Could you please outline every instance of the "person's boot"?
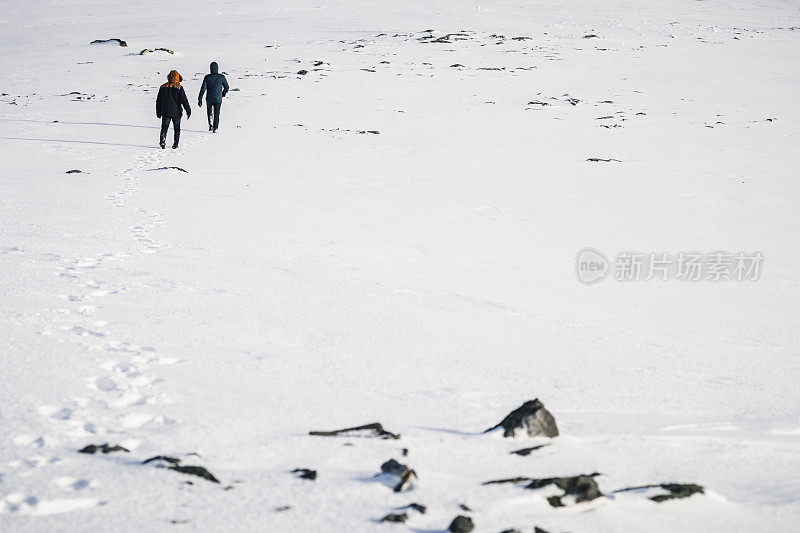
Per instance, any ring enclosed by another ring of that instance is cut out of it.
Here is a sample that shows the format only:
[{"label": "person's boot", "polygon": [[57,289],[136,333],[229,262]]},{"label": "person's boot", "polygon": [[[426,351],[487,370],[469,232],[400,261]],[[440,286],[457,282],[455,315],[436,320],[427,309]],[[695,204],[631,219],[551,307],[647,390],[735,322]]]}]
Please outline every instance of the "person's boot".
[{"label": "person's boot", "polygon": [[161,149],[165,149],[166,145],[164,141],[161,141],[159,144],[161,148]]},{"label": "person's boot", "polygon": [[174,144],[172,147],[172,149],[176,149],[178,148],[178,144]]}]

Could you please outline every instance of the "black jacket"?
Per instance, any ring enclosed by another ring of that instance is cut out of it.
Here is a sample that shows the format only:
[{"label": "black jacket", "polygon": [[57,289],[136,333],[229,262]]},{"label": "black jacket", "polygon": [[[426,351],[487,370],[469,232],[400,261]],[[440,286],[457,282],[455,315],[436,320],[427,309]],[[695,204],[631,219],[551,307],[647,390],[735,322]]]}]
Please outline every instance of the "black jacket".
[{"label": "black jacket", "polygon": [[156,102],[156,114],[158,118],[165,117],[182,117],[182,112],[181,105],[185,109],[188,117],[191,115],[191,109],[185,92],[182,86],[175,87],[176,84],[170,83],[166,83],[160,87]]},{"label": "black jacket", "polygon": [[207,90],[206,100],[208,104],[222,103],[222,97],[225,97],[229,89],[228,83],[224,75],[218,73],[218,66],[216,62],[210,63],[210,74],[205,76],[198,97],[198,101],[202,101],[203,95]]}]

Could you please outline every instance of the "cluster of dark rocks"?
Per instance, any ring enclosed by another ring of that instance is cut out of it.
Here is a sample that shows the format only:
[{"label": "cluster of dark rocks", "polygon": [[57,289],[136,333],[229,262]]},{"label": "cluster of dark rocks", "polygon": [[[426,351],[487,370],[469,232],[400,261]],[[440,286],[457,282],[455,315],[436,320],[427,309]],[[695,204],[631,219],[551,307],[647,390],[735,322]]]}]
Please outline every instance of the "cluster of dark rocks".
[{"label": "cluster of dark rocks", "polygon": [[[652,491],[656,489],[664,492],[647,497],[657,503],[704,493],[704,488],[698,484],[666,483],[624,488],[604,495],[595,479],[603,474],[596,472],[585,474],[540,478],[518,477],[486,481],[482,485],[514,484],[529,490],[537,490],[552,487],[559,489],[562,493],[546,497],[548,502],[554,508],[580,504],[619,493]],[[484,433],[499,432],[505,438],[527,437],[552,438],[559,436],[559,430],[555,418],[537,398],[525,402],[507,415],[496,425],[486,429]],[[412,488],[417,480],[417,473],[410,467],[391,458],[383,464],[375,478],[396,492],[403,492]],[[400,435],[385,430],[380,423],[371,424],[329,431],[311,431],[309,435],[332,437],[361,437],[385,439],[399,439]],[[380,522],[404,523],[410,519],[412,511],[425,514],[426,506],[417,503],[413,503],[384,515]],[[475,527],[473,519],[466,515],[458,515],[452,521],[446,531],[454,533],[470,533]],[[517,455],[526,456],[549,445],[544,443],[509,452]],[[460,507],[464,512],[472,510],[462,503]],[[536,533],[548,533],[543,529],[534,527]],[[512,533],[518,530],[510,529],[502,533]]]},{"label": "cluster of dark rocks", "polygon": [[[219,483],[219,480],[210,472],[205,467],[196,465],[183,465],[181,459],[169,456],[160,455],[151,457],[141,462],[142,465],[148,465],[171,470],[184,474],[200,477],[214,483]],[[92,455],[98,453],[107,454],[117,452],[121,452],[130,453],[130,450],[120,445],[116,444],[102,443],[104,444],[90,444],[77,451],[80,453]],[[228,486],[226,490],[233,487]]]},{"label": "cluster of dark rocks", "polygon": [[[702,485],[678,483],[662,483],[622,488],[605,495],[599,488],[596,478],[602,475],[598,471],[586,474],[538,478],[524,476],[486,481],[482,485],[513,484],[528,490],[537,490],[549,487],[556,487],[562,493],[546,497],[548,502],[554,508],[580,504],[621,493],[646,493],[649,499],[658,503],[705,493]],[[484,431],[502,433],[503,438],[530,437],[556,438],[560,434],[555,418],[537,398],[526,402],[506,415],[500,422]],[[418,478],[416,470],[392,458],[383,463],[373,479],[389,487],[395,492],[404,492],[413,488]],[[310,431],[308,435],[326,437],[367,438],[386,440],[397,440],[401,438],[400,434],[388,431],[378,422],[335,430]],[[218,479],[203,466],[182,464],[182,460],[175,457],[160,455],[143,460],[141,464],[172,470],[184,474],[199,477],[214,483],[219,483]],[[424,514],[427,510],[426,506],[415,502],[396,509],[382,517],[379,522],[396,523],[406,523],[414,513]],[[450,523],[446,531],[452,533],[470,533],[476,526],[471,516],[459,514]],[[116,444],[88,444],[78,452],[85,454],[124,452],[128,454],[128,449]],[[315,481],[319,472],[310,468],[294,468],[291,473],[301,479]],[[522,456],[526,456],[549,445],[545,443],[516,450],[510,453]],[[458,506],[465,512],[471,512],[470,507],[463,503]],[[408,456],[408,448],[402,448],[402,456]],[[536,527],[535,533],[548,533],[543,529]],[[274,511],[285,511],[291,508],[286,506]],[[510,529],[502,533],[512,533],[518,530]]]}]

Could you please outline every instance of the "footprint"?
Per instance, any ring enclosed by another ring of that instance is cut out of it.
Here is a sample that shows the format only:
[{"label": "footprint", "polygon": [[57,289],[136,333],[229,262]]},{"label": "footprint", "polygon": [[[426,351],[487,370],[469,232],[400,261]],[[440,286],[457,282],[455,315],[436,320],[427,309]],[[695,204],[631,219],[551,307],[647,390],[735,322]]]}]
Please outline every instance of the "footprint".
[{"label": "footprint", "polygon": [[109,403],[112,407],[121,407],[140,406],[149,403],[146,395],[133,391],[129,391],[124,393],[116,400]]},{"label": "footprint", "polygon": [[112,379],[108,377],[101,377],[94,379],[90,378],[90,388],[95,388],[104,392],[108,392],[113,391],[118,389],[117,383]]},{"label": "footprint", "polygon": [[66,476],[57,478],[53,481],[55,485],[64,490],[74,490],[76,491],[88,488],[96,488],[98,485],[97,481],[84,479],[77,479]]},{"label": "footprint", "polygon": [[87,258],[75,264],[76,267],[81,268],[94,268],[98,266],[99,264],[98,260],[97,260],[93,258]]},{"label": "footprint", "polygon": [[44,446],[44,437],[34,437],[30,435],[19,435],[13,439],[14,444],[18,446],[28,446],[40,448]]},{"label": "footprint", "polygon": [[72,409],[64,407],[52,406],[46,406],[48,405],[39,407],[38,412],[43,416],[55,419],[62,420],[68,420],[72,417],[73,411]]},{"label": "footprint", "polygon": [[95,314],[97,310],[97,306],[87,305],[83,305],[78,308],[78,313],[85,316],[91,316]]},{"label": "footprint", "polygon": [[96,498],[84,498],[40,500],[35,496],[26,496],[21,493],[12,493],[0,500],[0,514],[5,513],[17,513],[25,515],[39,516],[43,516],[66,513],[76,510],[90,508],[98,505],[100,501]]},{"label": "footprint", "polygon": [[65,326],[64,328],[69,331],[71,331],[76,334],[80,336],[84,336],[103,337],[106,335],[100,332],[87,329],[80,326],[75,326],[71,327]]}]

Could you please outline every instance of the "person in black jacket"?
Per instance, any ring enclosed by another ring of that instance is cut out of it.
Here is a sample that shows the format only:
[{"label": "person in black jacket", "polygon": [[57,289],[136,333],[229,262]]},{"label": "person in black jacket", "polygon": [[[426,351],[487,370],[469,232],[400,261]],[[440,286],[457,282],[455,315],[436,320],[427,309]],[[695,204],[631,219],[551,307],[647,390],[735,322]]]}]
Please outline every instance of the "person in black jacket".
[{"label": "person in black jacket", "polygon": [[206,97],[209,131],[215,133],[218,128],[222,99],[227,93],[229,89],[228,83],[224,75],[218,73],[218,65],[215,61],[210,64],[210,74],[205,76],[198,97],[198,106],[202,107],[203,94],[207,91]]},{"label": "person in black jacket", "polygon": [[173,125],[174,135],[174,140],[173,149],[178,148],[180,133],[180,125],[182,114],[182,106],[186,111],[188,120],[191,115],[191,109],[187,97],[183,88],[179,83],[184,79],[176,70],[172,70],[168,75],[168,82],[162,85],[159,90],[156,102],[156,113],[157,117],[162,119],[160,135],[160,147],[164,150],[167,132],[171,121]]}]

